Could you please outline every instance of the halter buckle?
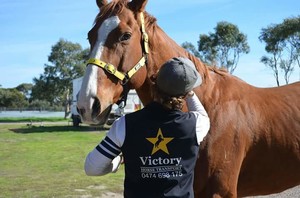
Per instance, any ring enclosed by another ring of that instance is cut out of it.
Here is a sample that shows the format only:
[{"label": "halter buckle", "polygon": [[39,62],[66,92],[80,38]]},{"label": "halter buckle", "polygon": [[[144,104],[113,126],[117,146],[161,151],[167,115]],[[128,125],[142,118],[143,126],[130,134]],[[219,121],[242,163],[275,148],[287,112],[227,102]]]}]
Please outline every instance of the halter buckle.
[{"label": "halter buckle", "polygon": [[107,63],[104,67],[104,68],[107,72],[111,74],[115,74],[116,72],[116,68],[114,67],[115,66],[109,63]]},{"label": "halter buckle", "polygon": [[149,52],[149,43],[148,45],[149,41],[148,43],[149,39],[148,35],[145,31],[143,34],[144,46],[145,53],[148,54]]},{"label": "halter buckle", "polygon": [[123,86],[127,84],[129,82],[130,78],[127,73],[126,75],[125,73],[124,78],[121,82],[120,80],[120,84]]}]

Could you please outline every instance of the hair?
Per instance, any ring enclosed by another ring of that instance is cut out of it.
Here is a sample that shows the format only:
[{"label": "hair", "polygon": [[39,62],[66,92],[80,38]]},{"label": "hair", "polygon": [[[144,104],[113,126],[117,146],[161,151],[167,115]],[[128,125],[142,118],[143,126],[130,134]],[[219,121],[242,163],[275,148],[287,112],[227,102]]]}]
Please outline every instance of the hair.
[{"label": "hair", "polygon": [[161,102],[164,107],[168,109],[175,110],[182,110],[184,103],[184,96],[174,97],[170,97],[170,96],[166,98],[161,98]]},{"label": "hair", "polygon": [[166,108],[172,110],[182,110],[182,109],[184,105],[186,95],[178,96],[171,96],[165,93],[159,89],[155,81],[156,81],[156,75],[153,75],[151,78],[151,82],[153,90],[154,98],[154,100],[160,103]]}]

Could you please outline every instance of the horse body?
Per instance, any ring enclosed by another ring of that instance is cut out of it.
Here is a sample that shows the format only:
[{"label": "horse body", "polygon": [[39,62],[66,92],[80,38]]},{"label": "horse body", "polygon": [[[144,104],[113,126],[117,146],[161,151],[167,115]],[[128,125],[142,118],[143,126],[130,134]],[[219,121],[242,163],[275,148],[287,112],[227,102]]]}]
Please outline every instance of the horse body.
[{"label": "horse body", "polygon": [[[195,193],[201,197],[212,197],[213,195],[223,197],[238,197],[269,194],[280,192],[288,188],[298,185],[300,181],[300,106],[298,99],[300,96],[300,83],[296,83],[278,88],[258,88],[251,86],[228,74],[221,75],[223,76],[218,76],[219,80],[213,79],[215,86],[209,92],[213,95],[202,95],[200,90],[199,96],[204,104],[211,120],[211,129],[205,140],[201,143],[200,156],[196,166],[195,181]],[[207,94],[208,91],[202,91]]]},{"label": "horse body", "polygon": [[297,101],[300,96],[300,83],[293,84],[277,88],[263,89],[259,89],[252,99],[257,99],[255,111],[258,113],[259,118],[252,129],[248,131],[253,134],[251,141],[240,171],[238,190],[239,195],[252,195],[277,193],[294,186],[300,183],[300,112],[300,103]]},{"label": "horse body", "polygon": [[[140,98],[145,105],[152,101],[151,76],[159,71],[159,66],[172,57],[179,56],[187,57],[193,61],[203,80],[202,85],[194,89],[207,111],[211,121],[211,129],[200,146],[199,157],[196,166],[194,188],[196,197],[236,197],[276,193],[300,184],[300,105],[299,101],[300,95],[300,82],[276,88],[256,88],[233,76],[221,70],[205,66],[200,60],[188,53],[170,38],[157,26],[153,17],[145,13],[145,24],[149,37],[150,50],[147,56],[147,65],[143,67],[130,79],[128,86],[136,90]],[[95,27],[88,33],[92,49],[91,58],[98,58],[117,66],[118,71],[128,71],[132,65],[138,62],[143,53],[141,42],[142,34],[139,29],[140,25],[138,14],[144,11],[147,1],[140,0],[112,2],[106,6],[106,1],[97,0],[97,3],[103,13],[97,17]],[[89,123],[103,123],[107,117],[111,105],[119,99],[124,88],[114,76],[90,63],[89,63],[82,89],[79,96],[78,105],[83,120]],[[115,29],[103,28],[103,23],[112,16],[118,16],[106,23],[115,23]],[[105,33],[106,40],[102,40]],[[131,39],[124,39],[129,35]]]}]

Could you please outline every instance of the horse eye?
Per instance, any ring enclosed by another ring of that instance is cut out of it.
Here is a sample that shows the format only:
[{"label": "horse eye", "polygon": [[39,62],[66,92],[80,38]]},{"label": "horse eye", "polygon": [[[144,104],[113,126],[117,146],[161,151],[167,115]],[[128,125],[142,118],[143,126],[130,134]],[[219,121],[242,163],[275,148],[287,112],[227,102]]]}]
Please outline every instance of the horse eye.
[{"label": "horse eye", "polygon": [[127,32],[125,33],[121,36],[119,40],[122,41],[126,41],[130,39],[131,38],[131,34]]}]

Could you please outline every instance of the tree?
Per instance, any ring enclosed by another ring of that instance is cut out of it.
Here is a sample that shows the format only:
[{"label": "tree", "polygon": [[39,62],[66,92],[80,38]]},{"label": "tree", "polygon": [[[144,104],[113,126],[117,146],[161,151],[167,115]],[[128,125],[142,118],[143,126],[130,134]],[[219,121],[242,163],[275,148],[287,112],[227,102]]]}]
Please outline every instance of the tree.
[{"label": "tree", "polygon": [[38,78],[34,78],[33,80],[35,84],[32,90],[32,98],[35,100],[43,100],[47,101],[52,105],[65,105],[65,117],[67,117],[69,113],[70,109],[70,97],[71,93],[72,80],[81,76],[84,74],[85,66],[85,62],[89,53],[88,49],[82,50],[80,44],[70,42],[63,39],[60,39],[53,47],[52,45],[52,50],[47,60],[52,64],[45,64],[44,73]]},{"label": "tree", "polygon": [[224,67],[232,74],[236,68],[241,54],[244,53],[249,54],[250,48],[247,42],[247,36],[239,31],[238,27],[236,25],[226,22],[219,22],[215,28],[214,27],[215,32],[207,34],[201,34],[198,43],[198,50],[200,51],[200,55],[203,61],[211,65],[215,65],[220,67]]},{"label": "tree", "polygon": [[271,56],[263,56],[260,61],[273,70],[275,78],[276,78],[277,86],[280,86],[279,77],[279,73],[278,69],[281,68],[284,73],[284,78],[286,83],[288,85],[290,76],[294,70],[296,64],[300,68],[300,16],[297,17],[284,19],[284,20],[281,24],[277,24],[271,25],[266,28],[263,28],[261,33],[259,37],[260,41],[267,43],[265,49],[267,53],[271,54]]},{"label": "tree", "polygon": [[[44,100],[43,101],[39,100],[36,100],[32,101],[29,105],[29,107],[33,109],[37,109],[41,111],[41,110],[48,109],[48,110],[51,109],[51,106],[49,102]],[[53,110],[53,105],[52,108]]]},{"label": "tree", "polygon": [[22,108],[28,106],[28,102],[25,97],[22,93],[15,89],[6,89],[0,88],[0,107],[13,108]]},{"label": "tree", "polygon": [[199,58],[200,58],[200,54],[192,43],[188,42],[185,42],[180,45],[190,53]]},{"label": "tree", "polygon": [[23,83],[19,85],[16,87],[16,91],[17,90],[23,94],[26,98],[27,99],[29,99],[31,94],[31,89],[32,91],[33,84],[29,83]]}]

